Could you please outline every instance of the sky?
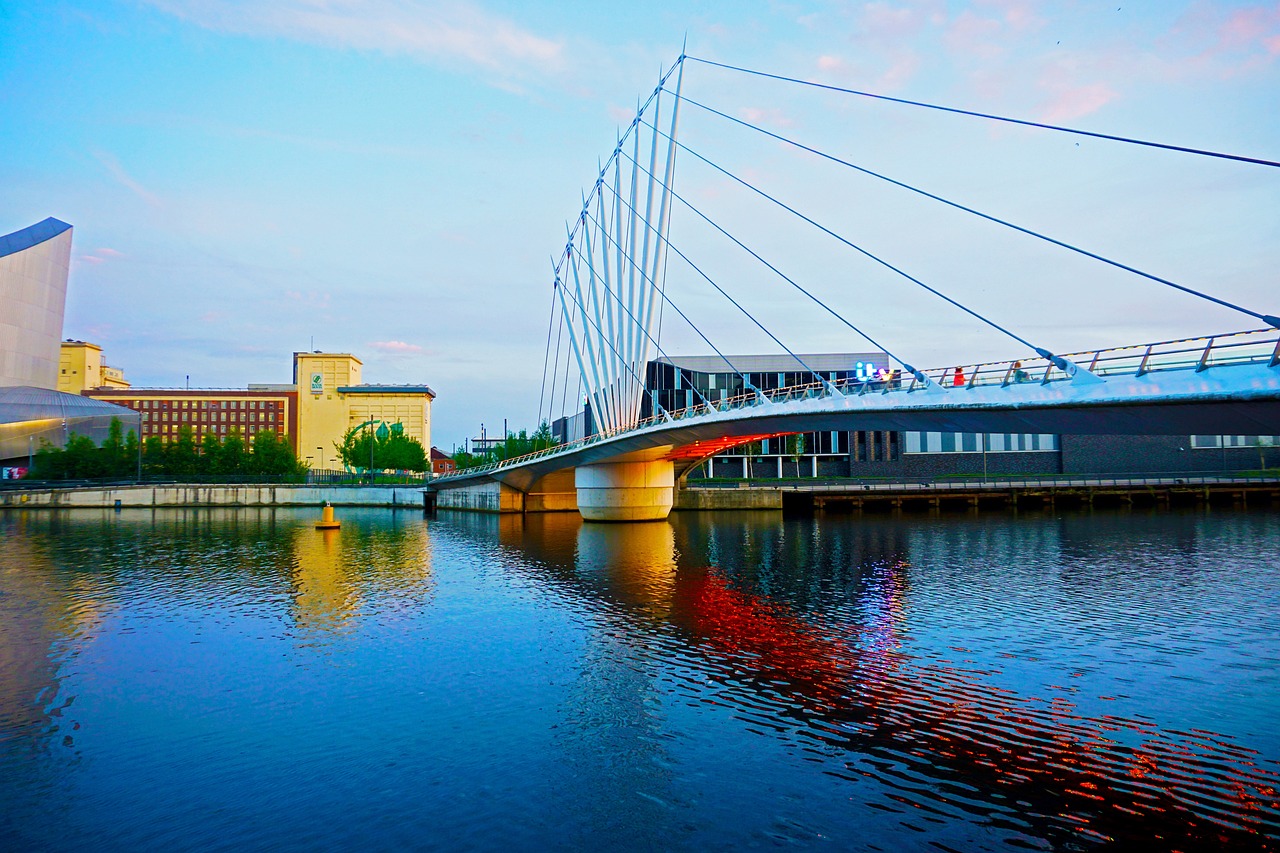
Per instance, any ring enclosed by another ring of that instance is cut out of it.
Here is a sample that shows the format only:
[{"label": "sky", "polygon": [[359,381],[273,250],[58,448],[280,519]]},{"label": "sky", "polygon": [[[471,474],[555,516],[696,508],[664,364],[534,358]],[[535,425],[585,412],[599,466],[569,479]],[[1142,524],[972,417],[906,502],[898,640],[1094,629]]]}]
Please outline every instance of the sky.
[{"label": "sky", "polygon": [[[111,0],[0,3],[0,234],[55,216],[75,226],[64,336],[96,342],[137,387],[233,387],[291,380],[291,352],[313,349],[357,354],[369,383],[428,383],[436,392],[432,443],[448,450],[485,427],[533,427],[541,415],[554,260],[616,140],[679,54],[901,98],[1264,159],[1280,161],[1280,2],[881,0],[874,2],[414,2],[410,0]],[[985,121],[790,84],[686,61],[685,96],[858,165],[1261,313],[1280,313],[1280,170]],[[945,207],[685,105],[678,135],[690,149],[1034,343],[1060,353],[1259,327],[1257,321]],[[920,368],[1026,355],[1025,347],[950,307],[697,160],[681,154],[674,184],[693,207],[673,206],[670,238],[796,352],[863,352],[870,347],[703,223],[698,209]],[[667,291],[725,353],[779,350],[683,264],[669,264]],[[673,318],[664,318],[662,345],[669,354],[707,354],[707,345]]]}]

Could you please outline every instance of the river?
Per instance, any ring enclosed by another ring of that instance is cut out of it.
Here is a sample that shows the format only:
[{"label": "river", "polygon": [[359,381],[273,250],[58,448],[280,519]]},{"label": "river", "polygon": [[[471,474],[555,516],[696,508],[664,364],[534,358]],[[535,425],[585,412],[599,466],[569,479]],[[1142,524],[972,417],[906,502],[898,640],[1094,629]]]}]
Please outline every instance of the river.
[{"label": "river", "polygon": [[787,846],[838,850],[1127,849],[1272,849],[1280,844],[1280,514],[1273,511],[1102,512],[785,518],[773,513],[675,513],[668,523],[598,525],[567,514],[515,517],[343,508],[341,531],[314,531],[315,511],[217,510],[0,512],[0,847],[25,850],[724,849]]}]

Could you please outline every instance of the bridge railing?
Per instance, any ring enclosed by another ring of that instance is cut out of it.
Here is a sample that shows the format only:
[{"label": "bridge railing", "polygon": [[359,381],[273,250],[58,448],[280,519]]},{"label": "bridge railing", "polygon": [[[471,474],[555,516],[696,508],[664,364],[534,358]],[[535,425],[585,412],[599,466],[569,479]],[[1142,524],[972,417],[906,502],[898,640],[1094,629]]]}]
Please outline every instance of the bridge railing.
[{"label": "bridge railing", "polygon": [[[1261,329],[1204,338],[1191,338],[1065,354],[1061,357],[1099,376],[1141,375],[1159,371],[1194,369],[1198,372],[1214,366],[1266,362],[1273,366],[1280,365],[1280,329]],[[852,380],[807,383],[760,392],[749,391],[709,404],[703,403],[650,416],[627,428],[608,430],[527,454],[464,469],[437,479],[467,476],[523,465],[551,455],[566,453],[627,433],[661,424],[762,405],[838,395],[851,396],[873,393],[911,393],[924,388],[920,380],[894,372],[884,379],[868,381]],[[928,369],[922,373],[947,391],[961,391],[980,386],[1005,386],[1027,383],[1045,384],[1071,379],[1070,375],[1045,357],[1037,356],[1029,358]]]}]

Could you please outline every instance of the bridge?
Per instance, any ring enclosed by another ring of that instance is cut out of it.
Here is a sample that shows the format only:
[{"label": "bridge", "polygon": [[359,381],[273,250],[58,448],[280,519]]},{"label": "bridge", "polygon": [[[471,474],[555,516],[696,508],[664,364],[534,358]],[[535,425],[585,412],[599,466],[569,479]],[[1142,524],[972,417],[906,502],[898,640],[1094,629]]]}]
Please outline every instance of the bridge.
[{"label": "bridge", "polygon": [[[682,91],[686,64],[697,63],[801,86],[1001,122],[1238,163],[1240,168],[1279,168],[1273,161],[1097,133],[876,95],[727,65],[683,54],[664,74],[601,168],[553,268],[552,316],[548,326],[540,422],[554,411],[556,394],[566,404],[571,360],[595,427],[591,434],[522,456],[443,475],[432,483],[441,506],[502,511],[578,510],[588,521],[665,519],[679,478],[712,455],[760,438],[824,430],[867,430],[1125,435],[1275,434],[1280,423],[1280,318],[1160,276],[853,163],[693,99]],[[1057,354],[867,248],[679,140],[679,115],[690,108],[699,110],[818,158],[1108,267],[1250,318],[1247,331]],[[979,363],[958,359],[947,367],[920,370],[866,328],[744,241],[674,188],[676,156],[701,164],[725,182],[1016,344],[1019,357]],[[734,294],[670,238],[671,216],[676,206],[766,272],[772,280],[883,353],[886,363],[856,377],[813,369]],[[712,289],[754,332],[766,335],[792,363],[799,382],[764,389],[676,303],[677,289],[668,286],[668,266],[675,260],[688,278]],[[689,388],[691,404],[667,410],[646,380],[652,358],[671,360],[663,345],[663,316],[678,317],[736,380],[718,393]]]}]

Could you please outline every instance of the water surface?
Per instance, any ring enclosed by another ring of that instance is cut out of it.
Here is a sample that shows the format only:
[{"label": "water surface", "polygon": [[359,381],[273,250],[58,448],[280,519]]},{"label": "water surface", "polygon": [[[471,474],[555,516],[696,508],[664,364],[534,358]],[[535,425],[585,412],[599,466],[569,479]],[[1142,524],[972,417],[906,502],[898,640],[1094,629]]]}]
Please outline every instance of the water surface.
[{"label": "water surface", "polygon": [[313,512],[276,510],[0,512],[0,839],[18,849],[456,849],[821,847],[831,849],[1124,849],[1140,841],[1169,849],[1261,848],[1280,844],[1280,732],[1280,515],[1265,512],[1109,513],[784,519],[772,513],[675,514],[667,523],[588,525],[574,515],[508,517],[343,509],[341,531],[315,532]]}]

